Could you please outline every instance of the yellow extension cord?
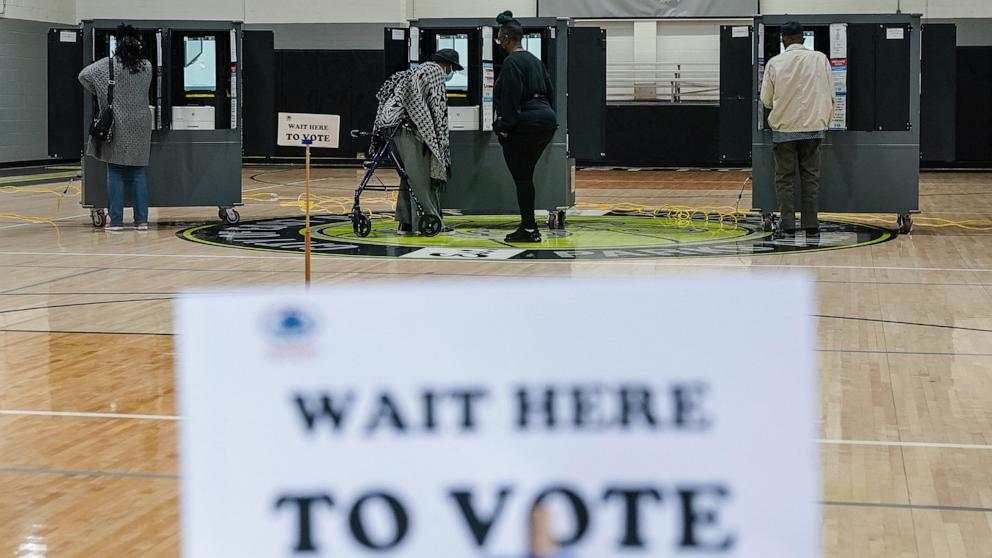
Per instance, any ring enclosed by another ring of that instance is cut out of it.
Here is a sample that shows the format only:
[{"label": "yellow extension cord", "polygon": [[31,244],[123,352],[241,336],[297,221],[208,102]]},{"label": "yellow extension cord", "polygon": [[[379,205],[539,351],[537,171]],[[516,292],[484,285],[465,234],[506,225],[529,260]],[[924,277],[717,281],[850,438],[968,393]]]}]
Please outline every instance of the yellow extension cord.
[{"label": "yellow extension cord", "polygon": [[72,180],[64,188],[59,189],[36,187],[0,186],[0,193],[38,193],[55,195],[57,199],[54,214],[50,217],[41,217],[24,215],[12,213],[0,213],[0,219],[19,221],[34,224],[46,224],[50,225],[55,229],[57,236],[57,241],[61,242],[61,232],[56,220],[61,210],[63,200],[68,195],[77,195],[81,194],[81,190]]}]

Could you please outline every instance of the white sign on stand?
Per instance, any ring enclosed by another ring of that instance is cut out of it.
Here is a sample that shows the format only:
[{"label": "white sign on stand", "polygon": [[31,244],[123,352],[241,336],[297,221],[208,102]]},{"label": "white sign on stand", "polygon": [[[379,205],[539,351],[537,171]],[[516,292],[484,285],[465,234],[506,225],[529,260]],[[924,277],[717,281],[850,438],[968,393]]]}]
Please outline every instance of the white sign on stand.
[{"label": "white sign on stand", "polygon": [[[819,555],[819,504],[812,285],[805,275],[758,275],[656,279],[517,280],[494,283],[396,283],[314,290],[263,290],[183,296],[177,307],[183,555],[187,558],[316,556],[360,558],[527,557],[527,518],[538,505],[551,516],[550,535],[573,556],[604,558],[712,557],[725,558],[814,557]],[[775,314],[753,313],[745,323],[730,317],[726,309],[739,307],[741,292],[756,300],[775,300]],[[436,308],[464,309],[456,326],[432,317]],[[549,327],[533,327],[536,309],[545,308],[557,300]],[[762,358],[760,348],[775,349],[775,359]],[[389,319],[389,315],[423,317],[412,321]]]},{"label": "white sign on stand", "polygon": [[290,147],[304,147],[309,140],[311,148],[338,148],[340,137],[340,115],[325,115],[294,113],[278,113],[278,141],[276,145]]}]

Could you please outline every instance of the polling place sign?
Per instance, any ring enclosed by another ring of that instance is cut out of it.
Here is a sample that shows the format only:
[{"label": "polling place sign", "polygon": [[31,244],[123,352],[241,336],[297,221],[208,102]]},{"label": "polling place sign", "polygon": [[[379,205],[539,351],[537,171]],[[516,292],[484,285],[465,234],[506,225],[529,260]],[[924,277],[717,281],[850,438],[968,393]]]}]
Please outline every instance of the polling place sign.
[{"label": "polling place sign", "polygon": [[328,148],[335,149],[339,147],[340,135],[340,115],[328,115],[297,113],[278,113],[277,145],[288,147],[304,147],[309,141],[312,148]]},{"label": "polling place sign", "polygon": [[[782,274],[661,279],[511,280],[487,283],[409,282],[298,291],[262,290],[186,295],[178,302],[179,400],[181,413],[182,543],[186,558],[248,557],[526,558],[529,515],[538,506],[550,515],[552,536],[569,557],[606,558],[722,557],[729,558],[805,558],[819,555],[819,506],[811,284],[805,277]],[[775,301],[775,313],[748,307],[746,300]]]}]

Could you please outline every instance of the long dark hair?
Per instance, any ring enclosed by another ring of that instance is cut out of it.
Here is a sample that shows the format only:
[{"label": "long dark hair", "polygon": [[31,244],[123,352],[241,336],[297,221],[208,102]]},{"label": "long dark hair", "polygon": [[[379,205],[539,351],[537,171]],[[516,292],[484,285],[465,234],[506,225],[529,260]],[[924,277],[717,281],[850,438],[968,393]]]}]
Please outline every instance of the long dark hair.
[{"label": "long dark hair", "polygon": [[145,66],[142,54],[142,43],[140,35],[133,26],[121,24],[117,29],[116,35],[117,45],[115,56],[130,73],[136,74],[144,70]]},{"label": "long dark hair", "polygon": [[497,16],[497,22],[500,26],[499,31],[499,35],[504,35],[511,39],[514,43],[522,41],[523,37],[523,29],[522,25],[518,20],[514,19],[512,11],[507,10]]}]

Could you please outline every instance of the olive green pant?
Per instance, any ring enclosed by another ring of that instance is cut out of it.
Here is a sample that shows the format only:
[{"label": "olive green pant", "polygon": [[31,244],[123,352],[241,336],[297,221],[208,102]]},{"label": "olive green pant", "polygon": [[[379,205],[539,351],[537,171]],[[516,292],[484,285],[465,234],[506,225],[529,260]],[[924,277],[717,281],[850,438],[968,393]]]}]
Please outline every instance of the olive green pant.
[{"label": "olive green pant", "polygon": [[406,173],[406,179],[402,179],[396,205],[396,220],[403,225],[411,225],[414,232],[419,232],[420,217],[417,213],[410,194],[412,190],[423,211],[424,216],[433,215],[441,219],[440,187],[442,182],[431,179],[431,161],[433,156],[427,145],[417,137],[415,133],[402,126],[392,140]]},{"label": "olive green pant", "polygon": [[795,207],[795,195],[794,191],[797,168],[800,176],[801,188],[801,223],[803,229],[819,229],[818,206],[820,182],[822,140],[801,140],[774,144],[776,168],[776,192],[779,210],[781,214],[781,231],[792,232],[796,230]]}]

